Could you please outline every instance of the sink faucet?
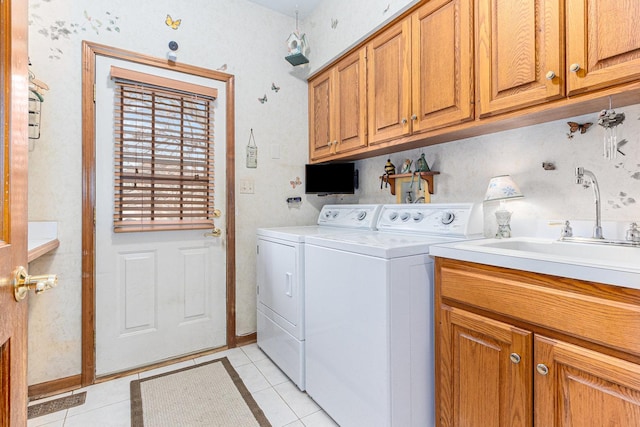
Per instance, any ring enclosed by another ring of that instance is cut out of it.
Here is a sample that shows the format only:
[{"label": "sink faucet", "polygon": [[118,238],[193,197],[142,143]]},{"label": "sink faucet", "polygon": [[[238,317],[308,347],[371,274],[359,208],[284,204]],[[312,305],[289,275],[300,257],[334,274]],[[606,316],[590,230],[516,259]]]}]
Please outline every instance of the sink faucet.
[{"label": "sink faucet", "polygon": [[593,239],[603,239],[601,223],[601,207],[599,186],[595,175],[590,171],[581,167],[577,167],[575,170],[575,180],[576,184],[581,184],[585,188],[591,187],[593,190],[595,200],[596,214],[596,220],[593,232]]}]

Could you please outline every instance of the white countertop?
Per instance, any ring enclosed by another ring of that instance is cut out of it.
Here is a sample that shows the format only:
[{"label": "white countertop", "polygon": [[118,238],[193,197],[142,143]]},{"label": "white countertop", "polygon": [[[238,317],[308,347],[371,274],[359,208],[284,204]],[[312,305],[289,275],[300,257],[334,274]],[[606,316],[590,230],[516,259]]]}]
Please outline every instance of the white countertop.
[{"label": "white countertop", "polygon": [[[638,289],[640,289],[640,247],[605,246],[592,244],[582,244],[559,242],[553,239],[521,238],[507,239],[513,242],[533,242],[541,246],[546,244],[565,245],[573,245],[568,254],[550,250],[549,253],[483,246],[499,240],[497,239],[483,239],[472,241],[464,241],[430,246],[430,256],[447,258],[501,267],[576,279]],[[614,256],[602,256],[608,252]]]},{"label": "white countertop", "polygon": [[33,221],[28,223],[28,262],[30,262],[45,254],[59,246],[59,242],[57,238],[57,222],[47,221]]}]

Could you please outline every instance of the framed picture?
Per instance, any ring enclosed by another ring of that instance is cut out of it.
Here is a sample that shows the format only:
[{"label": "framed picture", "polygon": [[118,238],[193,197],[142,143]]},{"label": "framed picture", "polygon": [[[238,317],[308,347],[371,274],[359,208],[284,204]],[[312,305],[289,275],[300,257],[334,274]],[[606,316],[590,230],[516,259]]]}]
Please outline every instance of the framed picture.
[{"label": "framed picture", "polygon": [[428,183],[426,180],[419,178],[417,175],[413,177],[408,177],[396,178],[395,183],[395,191],[397,203],[430,203],[430,194],[428,190]]}]

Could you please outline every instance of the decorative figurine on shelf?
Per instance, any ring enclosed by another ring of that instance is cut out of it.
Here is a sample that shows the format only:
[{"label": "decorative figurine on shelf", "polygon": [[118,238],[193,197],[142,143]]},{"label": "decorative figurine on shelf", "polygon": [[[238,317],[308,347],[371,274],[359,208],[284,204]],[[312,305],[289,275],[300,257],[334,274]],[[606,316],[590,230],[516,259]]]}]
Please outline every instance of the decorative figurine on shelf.
[{"label": "decorative figurine on shelf", "polygon": [[388,159],[385,165],[384,170],[387,175],[395,174],[395,165]]},{"label": "decorative figurine on shelf", "polygon": [[412,161],[409,159],[405,159],[401,168],[400,173],[402,174],[411,172]]},{"label": "decorative figurine on shelf", "polygon": [[389,180],[389,175],[391,175],[395,174],[395,165],[388,159],[384,167],[384,174],[381,178],[381,188],[380,186],[381,190],[384,182],[385,185],[385,189],[387,187]]},{"label": "decorative figurine on shelf", "polygon": [[431,170],[430,169],[425,158],[425,154],[423,153],[422,153],[420,158],[416,161],[416,165],[415,172],[428,172]]}]

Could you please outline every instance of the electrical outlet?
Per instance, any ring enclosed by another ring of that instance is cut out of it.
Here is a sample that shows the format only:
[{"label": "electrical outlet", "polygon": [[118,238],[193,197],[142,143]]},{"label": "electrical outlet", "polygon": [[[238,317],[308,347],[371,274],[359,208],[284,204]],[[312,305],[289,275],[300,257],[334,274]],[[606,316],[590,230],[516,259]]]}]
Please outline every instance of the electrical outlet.
[{"label": "electrical outlet", "polygon": [[253,179],[241,179],[240,182],[239,189],[239,193],[246,194],[253,194],[254,192],[254,183]]}]

